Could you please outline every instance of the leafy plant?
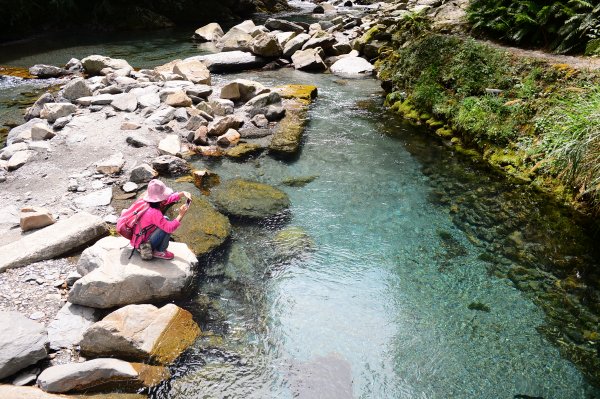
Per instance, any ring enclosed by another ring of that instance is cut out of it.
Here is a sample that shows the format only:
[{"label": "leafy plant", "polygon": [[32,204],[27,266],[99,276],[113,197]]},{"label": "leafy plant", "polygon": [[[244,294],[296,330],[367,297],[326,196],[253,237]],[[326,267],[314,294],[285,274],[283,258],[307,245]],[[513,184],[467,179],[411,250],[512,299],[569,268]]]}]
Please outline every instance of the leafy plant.
[{"label": "leafy plant", "polygon": [[479,31],[500,39],[523,45],[541,46],[559,53],[580,52],[584,50],[587,42],[598,37],[600,25],[600,5],[594,5],[590,2],[585,0],[562,0],[558,1],[532,0],[473,0],[468,9],[468,16],[475,31]]}]

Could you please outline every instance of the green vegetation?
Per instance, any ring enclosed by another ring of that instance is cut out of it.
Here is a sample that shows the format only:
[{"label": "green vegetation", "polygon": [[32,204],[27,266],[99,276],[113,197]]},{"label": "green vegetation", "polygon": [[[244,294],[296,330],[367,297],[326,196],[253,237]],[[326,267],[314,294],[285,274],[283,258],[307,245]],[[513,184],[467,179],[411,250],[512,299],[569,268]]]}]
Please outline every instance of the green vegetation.
[{"label": "green vegetation", "polygon": [[521,45],[543,47],[559,53],[582,52],[586,49],[586,44],[592,40],[600,37],[600,4],[594,5],[592,1],[580,0],[546,1],[541,0],[475,0],[469,5],[468,15],[474,29],[500,39]]},{"label": "green vegetation", "polygon": [[600,115],[600,75],[592,73],[584,73],[564,65],[549,65],[541,61],[516,57],[507,52],[474,40],[439,34],[423,28],[423,22],[410,18],[395,28],[391,38],[394,50],[382,54],[376,64],[381,77],[392,90],[385,100],[391,109],[419,123],[426,123],[439,132],[440,136],[451,141],[457,151],[472,154],[473,147],[492,165],[521,180],[529,181],[546,190],[552,190],[556,196],[594,206],[600,210]]}]

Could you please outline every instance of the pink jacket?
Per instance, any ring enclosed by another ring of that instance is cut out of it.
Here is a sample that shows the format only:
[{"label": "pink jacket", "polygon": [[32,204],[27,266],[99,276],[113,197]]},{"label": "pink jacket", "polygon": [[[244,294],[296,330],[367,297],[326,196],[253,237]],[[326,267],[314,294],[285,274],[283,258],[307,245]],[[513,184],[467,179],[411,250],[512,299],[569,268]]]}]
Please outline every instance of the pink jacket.
[{"label": "pink jacket", "polygon": [[[171,221],[167,220],[159,209],[153,208],[149,208],[141,217],[134,229],[131,244],[134,248],[138,248],[142,242],[146,241],[156,228],[158,228],[170,234],[174,232],[180,225],[180,222],[176,219]],[[178,192],[171,194],[161,205],[161,209],[168,205],[180,201],[180,196]],[[156,227],[149,228],[146,232],[143,237],[138,237],[137,234],[147,227],[152,225]]]}]

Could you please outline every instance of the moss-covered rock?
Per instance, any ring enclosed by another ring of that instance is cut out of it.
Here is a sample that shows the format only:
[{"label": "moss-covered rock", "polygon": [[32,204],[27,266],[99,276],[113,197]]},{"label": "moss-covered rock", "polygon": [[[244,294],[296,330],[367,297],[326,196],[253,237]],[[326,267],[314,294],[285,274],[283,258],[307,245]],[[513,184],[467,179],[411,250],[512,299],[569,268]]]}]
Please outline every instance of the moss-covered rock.
[{"label": "moss-covered rock", "polygon": [[226,156],[233,159],[240,160],[248,158],[248,157],[260,154],[264,149],[264,147],[258,144],[252,143],[241,143],[233,147],[226,150],[225,155]]},{"label": "moss-covered rock", "polygon": [[[200,256],[208,253],[215,249],[225,242],[230,235],[231,231],[231,225],[227,217],[220,213],[203,197],[194,196],[193,200],[188,212],[182,222],[180,227],[174,232],[173,236],[177,241],[186,243],[196,256]],[[169,211],[169,217],[176,217],[176,211],[174,208]]]},{"label": "moss-covered rock", "polygon": [[286,111],[285,117],[275,127],[273,136],[268,148],[270,153],[282,157],[290,157],[295,155],[299,150],[303,133],[308,120],[308,106],[305,102],[298,100],[289,100],[284,104]]},{"label": "moss-covered rock", "polygon": [[289,84],[285,85],[274,88],[282,98],[287,99],[293,99],[304,100],[310,102],[316,98],[318,94],[318,87],[311,85]]},{"label": "moss-covered rock", "polygon": [[273,242],[278,256],[286,256],[284,257],[296,256],[304,252],[311,251],[314,247],[314,241],[301,227],[288,227],[278,232],[274,237]]},{"label": "moss-covered rock", "polygon": [[282,179],[281,185],[283,185],[291,187],[303,187],[313,181],[319,177],[318,175],[312,175],[308,176],[305,176],[289,177],[283,180]]},{"label": "moss-covered rock", "polygon": [[234,179],[226,182],[214,190],[211,195],[218,209],[226,214],[242,218],[260,219],[278,215],[290,206],[290,201],[286,193],[266,184],[240,179]]}]

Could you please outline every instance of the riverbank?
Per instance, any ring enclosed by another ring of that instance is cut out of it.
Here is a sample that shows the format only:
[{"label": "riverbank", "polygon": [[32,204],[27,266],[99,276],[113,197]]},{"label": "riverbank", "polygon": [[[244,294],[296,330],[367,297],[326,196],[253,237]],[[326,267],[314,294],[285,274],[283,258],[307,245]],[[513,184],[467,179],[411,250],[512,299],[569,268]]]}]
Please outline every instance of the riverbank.
[{"label": "riverbank", "polygon": [[[459,34],[448,34],[448,25],[440,25],[439,11],[432,8],[418,13],[409,14],[401,23],[389,23],[383,14],[379,16],[379,24],[361,39],[361,45],[374,47],[370,54],[378,69],[378,75],[389,94],[385,103],[392,109],[417,123],[429,125],[436,135],[460,152],[483,160],[502,173],[532,185],[591,216],[597,213],[599,201],[597,143],[599,135],[596,109],[599,99],[597,88],[600,81],[598,60],[548,55],[503,47],[472,39]],[[466,31],[464,9],[461,23],[453,24],[454,31]]]}]

